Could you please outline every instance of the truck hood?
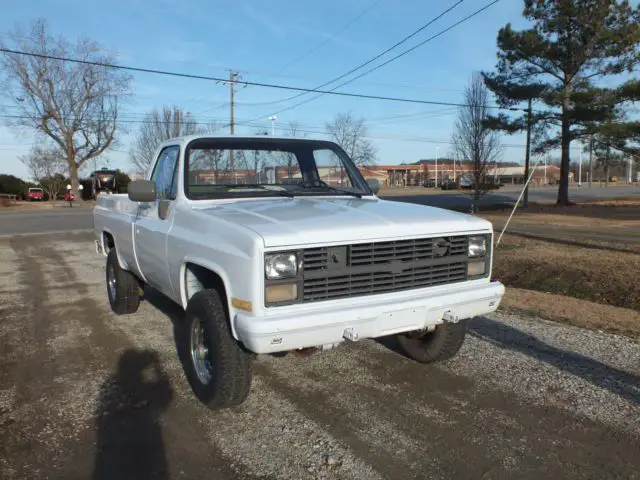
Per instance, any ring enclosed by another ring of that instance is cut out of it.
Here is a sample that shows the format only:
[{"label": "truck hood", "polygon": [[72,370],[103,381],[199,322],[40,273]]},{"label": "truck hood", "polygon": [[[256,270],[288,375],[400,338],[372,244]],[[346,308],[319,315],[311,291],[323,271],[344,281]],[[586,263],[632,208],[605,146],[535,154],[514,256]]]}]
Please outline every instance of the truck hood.
[{"label": "truck hood", "polygon": [[474,216],[434,207],[378,199],[310,198],[297,198],[290,199],[251,200],[194,208],[201,212],[245,227],[255,232],[263,238],[265,247],[279,247],[386,239],[390,238],[458,234],[483,231],[492,231],[492,223]]}]

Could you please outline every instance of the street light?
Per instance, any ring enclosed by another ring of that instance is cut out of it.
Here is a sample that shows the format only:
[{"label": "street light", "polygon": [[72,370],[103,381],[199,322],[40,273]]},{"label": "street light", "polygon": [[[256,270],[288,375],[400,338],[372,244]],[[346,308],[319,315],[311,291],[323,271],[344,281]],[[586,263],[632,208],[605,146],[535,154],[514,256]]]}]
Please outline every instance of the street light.
[{"label": "street light", "polygon": [[579,167],[578,180],[578,184],[579,188],[581,186],[582,178],[582,164],[583,160],[582,153],[582,149],[580,152]]},{"label": "street light", "polygon": [[275,136],[275,121],[277,120],[277,116],[275,115],[273,115],[268,118],[271,120],[272,126],[272,136]]},{"label": "street light", "polygon": [[435,188],[437,188],[438,184],[438,152],[440,147],[436,147],[435,150]]}]

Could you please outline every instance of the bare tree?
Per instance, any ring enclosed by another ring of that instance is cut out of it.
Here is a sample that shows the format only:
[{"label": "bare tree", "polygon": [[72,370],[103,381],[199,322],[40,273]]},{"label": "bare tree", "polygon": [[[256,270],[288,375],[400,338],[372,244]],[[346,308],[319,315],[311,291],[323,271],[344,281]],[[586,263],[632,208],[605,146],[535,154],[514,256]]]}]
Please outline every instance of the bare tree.
[{"label": "bare tree", "polygon": [[152,166],[155,160],[154,156],[157,148],[162,142],[175,137],[194,134],[199,132],[198,124],[192,114],[176,106],[171,108],[164,106],[162,110],[154,109],[146,114],[134,138],[132,147],[130,151],[130,160],[134,167],[141,172],[147,172]]},{"label": "bare tree", "polygon": [[[369,166],[375,164],[376,150],[374,146],[366,137],[367,132],[364,117],[356,118],[349,112],[336,114],[331,122],[326,122],[326,128],[333,140],[343,148],[357,166]],[[342,162],[339,162],[340,174],[341,181],[344,181],[345,174]]]},{"label": "bare tree", "polygon": [[295,121],[290,121],[288,125],[288,135],[293,137],[297,137],[300,132],[299,131],[299,122]]},{"label": "bare tree", "polygon": [[464,94],[463,106],[459,107],[458,117],[455,124],[452,142],[455,153],[459,161],[469,161],[472,165],[474,212],[479,211],[479,199],[487,192],[485,181],[487,168],[496,164],[501,155],[498,133],[490,129],[487,122],[489,111],[489,92],[483,81],[482,76],[475,72]]},{"label": "bare tree", "polygon": [[48,195],[50,199],[56,200],[59,193],[64,187],[66,180],[67,163],[65,159],[57,148],[51,148],[45,149],[39,146],[35,146],[27,155],[20,156],[19,159],[27,168],[31,176],[45,191]]},{"label": "bare tree", "polygon": [[[281,166],[286,168],[287,174],[287,179],[292,179],[297,168],[298,164],[296,157],[293,153],[289,152],[282,152],[279,156],[278,162],[277,166]],[[296,137],[300,135],[299,126],[299,122],[295,121],[290,121],[288,125],[288,135],[292,137]]]},{"label": "bare tree", "polygon": [[115,58],[106,54],[100,45],[88,39],[80,39],[74,45],[61,37],[54,37],[49,33],[46,22],[40,19],[31,23],[27,33],[18,28],[7,34],[11,44],[0,38],[1,47],[33,54],[4,53],[0,58],[4,94],[14,102],[20,112],[8,121],[10,125],[19,129],[35,130],[37,134],[50,138],[59,148],[68,164],[72,187],[76,198],[80,199],[79,191],[78,170],[86,162],[116,145],[116,132],[120,127],[117,122],[120,106],[129,93],[131,76],[119,69],[90,64],[63,61],[34,55],[65,57],[91,62],[116,64]]}]

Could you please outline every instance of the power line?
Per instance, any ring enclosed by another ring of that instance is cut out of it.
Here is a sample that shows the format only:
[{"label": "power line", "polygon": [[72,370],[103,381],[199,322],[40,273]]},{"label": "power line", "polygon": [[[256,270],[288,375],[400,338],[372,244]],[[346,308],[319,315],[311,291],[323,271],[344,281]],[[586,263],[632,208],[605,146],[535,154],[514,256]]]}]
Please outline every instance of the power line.
[{"label": "power line", "polygon": [[[482,12],[501,0],[493,0],[493,1],[453,24],[412,47],[395,56],[381,64],[374,67],[357,76],[352,78],[329,90],[332,93],[337,93],[336,90],[392,62],[431,41]],[[270,114],[268,115],[276,115],[291,110],[314,100],[327,93],[318,91],[320,94],[291,106]],[[513,108],[505,108],[513,111],[521,109]],[[256,120],[265,118],[267,116],[256,117]],[[291,98],[295,98],[305,94],[301,94]],[[487,107],[490,108],[502,108],[500,107]]]},{"label": "power line", "polygon": [[[373,62],[384,55],[412,38],[426,28],[462,3],[465,0],[458,0],[457,2],[435,17],[401,40],[377,55],[365,62],[353,68],[347,72],[311,90],[317,92],[322,88],[343,78]],[[285,102],[299,97],[311,92],[305,92],[283,99],[271,102],[265,102],[265,104],[272,104]],[[269,115],[274,115],[280,113],[279,111]],[[258,117],[262,119],[266,117]]]},{"label": "power line", "polygon": [[[66,62],[83,64],[132,71],[185,78],[211,81],[223,83],[227,83],[230,80],[224,78],[160,70],[145,68],[111,64],[107,63],[92,61],[75,59],[71,58],[0,48],[0,52],[22,55]],[[241,80],[238,80],[234,83],[243,85],[297,91],[321,93],[349,97],[419,104],[463,107],[470,106],[465,104],[451,102],[447,102],[423,100],[399,97],[395,97],[361,94],[349,92],[337,92],[274,84]],[[521,110],[516,108],[493,106],[487,107],[505,110]]]},{"label": "power line", "polygon": [[[403,141],[423,143],[454,144],[450,140],[429,138],[427,137],[408,136],[383,134],[368,134],[366,135],[362,135],[363,138],[382,140],[388,140]],[[271,128],[270,125],[264,124],[257,124],[252,121],[247,121],[243,122],[238,122],[236,124],[263,129]],[[331,132],[320,129],[299,129],[297,131],[304,133],[331,135]],[[505,144],[501,143],[500,145],[507,148],[515,148],[524,149],[526,145],[514,144]]]},{"label": "power line", "polygon": [[[366,138],[384,140],[393,140],[408,141],[426,143],[433,143],[452,144],[448,140],[423,137],[411,136],[376,134],[362,136]],[[269,129],[271,125],[261,124],[256,124],[253,120],[241,121],[236,120],[234,125],[240,125],[248,127],[262,128]],[[173,123],[169,121],[135,120],[118,120],[117,123],[146,124],[144,123],[163,124]],[[311,128],[300,128],[297,130],[304,133],[321,134],[325,134],[330,135],[331,133],[318,127],[314,130],[312,125]],[[17,119],[31,119],[32,117],[21,115],[0,115],[0,118]],[[516,144],[501,144],[504,146],[516,148],[524,148],[524,146]],[[230,125],[222,125],[220,128],[228,127]]]},{"label": "power line", "polygon": [[337,32],[317,44],[304,54],[300,57],[286,65],[275,74],[277,75],[281,73],[285,70],[296,64],[320,48],[326,44],[332,39],[336,37],[342,33],[354,24],[359,20],[371,10],[377,6],[382,0],[376,0],[362,11],[353,19],[346,24]]}]

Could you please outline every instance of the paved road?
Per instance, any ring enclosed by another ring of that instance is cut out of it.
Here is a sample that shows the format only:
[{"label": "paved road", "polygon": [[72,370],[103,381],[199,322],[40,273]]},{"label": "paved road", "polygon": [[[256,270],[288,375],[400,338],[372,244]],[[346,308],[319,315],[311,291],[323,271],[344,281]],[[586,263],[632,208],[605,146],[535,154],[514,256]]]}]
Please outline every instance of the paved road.
[{"label": "paved road", "polygon": [[[464,211],[469,211],[472,204],[471,194],[457,193],[439,194],[433,193],[422,195],[395,195],[386,197],[390,200],[430,205]],[[640,186],[608,187],[600,187],[594,186],[590,188],[585,186],[580,188],[576,187],[570,188],[569,196],[572,201],[588,201],[636,196],[640,197]],[[481,207],[501,204],[513,206],[521,193],[521,187],[506,186],[498,191],[489,192],[481,198]],[[530,189],[529,201],[555,201],[557,197],[557,187],[539,187]]]},{"label": "paved road", "polygon": [[27,234],[32,233],[61,232],[82,229],[89,229],[93,228],[92,210],[89,208],[78,207],[74,208],[64,207],[60,207],[52,209],[15,211],[5,212],[0,212],[0,235]]},{"label": "paved road", "polygon": [[561,325],[500,314],[472,321],[468,337],[458,357],[443,365],[424,367],[397,354],[391,342],[362,341],[305,359],[257,357],[252,395],[241,408],[212,413],[197,402],[183,376],[174,338],[181,334],[181,311],[151,290],[135,315],[119,317],[112,314],[106,300],[103,259],[94,253],[89,233],[36,235],[0,239],[0,477],[7,480],[39,478],[286,479],[565,478],[640,478],[640,345],[625,339]]},{"label": "paved road", "polygon": [[[42,210],[15,212],[0,212],[0,235],[32,233],[54,231],[66,231],[80,229],[90,229],[93,225],[91,208],[73,208],[61,207],[50,210]],[[469,195],[455,193],[440,194],[428,194],[421,195],[397,195],[385,197],[385,199],[396,201],[422,204],[468,212],[471,205],[471,201]],[[625,197],[632,195],[640,195],[640,187],[594,187],[584,187],[580,190],[576,188],[571,189],[571,199],[590,200]],[[512,187],[507,187],[498,193],[490,193],[484,196],[481,201],[482,205],[494,205],[501,204],[514,206],[520,191]],[[532,201],[541,200],[554,200],[557,193],[557,188],[538,188],[532,190],[530,198]]]}]

